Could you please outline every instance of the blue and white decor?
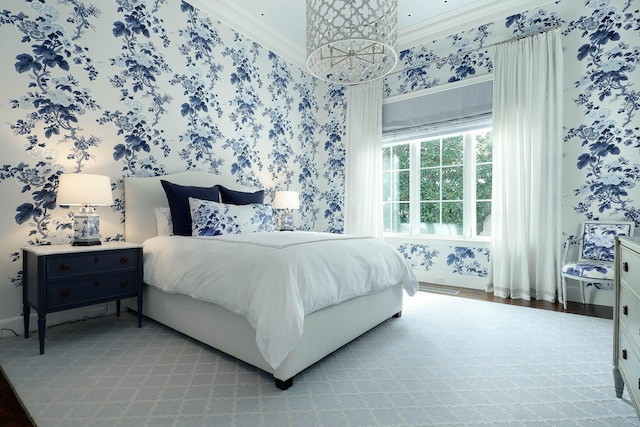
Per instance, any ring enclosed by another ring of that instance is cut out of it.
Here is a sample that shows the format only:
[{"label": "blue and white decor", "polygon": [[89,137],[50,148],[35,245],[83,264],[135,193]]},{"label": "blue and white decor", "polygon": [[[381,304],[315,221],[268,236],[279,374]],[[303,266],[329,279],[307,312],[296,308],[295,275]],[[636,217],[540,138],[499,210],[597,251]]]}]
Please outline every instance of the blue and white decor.
[{"label": "blue and white decor", "polygon": [[[575,235],[584,220],[617,218],[628,220],[640,225],[640,191],[636,185],[640,180],[640,128],[631,124],[638,121],[640,105],[640,75],[638,51],[640,44],[640,12],[634,2],[623,0],[575,1],[561,0],[538,9],[525,11],[471,28],[463,28],[447,37],[431,40],[400,53],[400,61],[405,71],[389,75],[385,81],[385,95],[391,97],[454,83],[493,73],[492,46],[510,39],[535,33],[545,29],[560,27],[563,35],[565,85],[563,171],[563,230],[566,235]],[[484,289],[488,272],[488,245],[484,242],[462,244],[440,240],[422,241],[393,238],[391,240],[413,265],[429,265],[427,270],[416,269],[420,280],[447,283]],[[431,255],[416,260],[416,254],[430,252],[423,250],[426,245],[447,255],[434,260]],[[483,256],[474,258],[479,264],[466,266],[461,255],[474,253],[481,250]],[[464,270],[474,278],[461,281],[456,278]],[[454,266],[453,270],[447,273],[447,266]]]},{"label": "blue and white decor", "polygon": [[269,232],[273,231],[273,211],[271,205],[267,204],[257,204],[237,205],[227,204],[193,198],[189,198],[189,203],[192,221],[192,236],[213,236],[227,234],[233,234],[263,232]]},{"label": "blue and white decor", "polygon": [[[101,211],[101,231],[105,240],[122,240],[124,215],[121,178],[196,169],[235,176],[238,183],[266,189],[268,203],[278,187],[300,192],[301,209],[293,213],[296,229],[339,232],[343,230],[346,88],[321,82],[249,38],[181,0],[15,0],[4,4],[0,16],[2,94],[0,132],[3,147],[0,171],[0,232],[3,237],[0,263],[0,325],[21,326],[21,246],[68,242],[72,229],[70,211],[54,203],[60,173],[77,172],[107,174],[114,184],[114,207]],[[573,235],[585,219],[617,217],[639,222],[640,132],[637,126],[640,106],[639,31],[637,4],[628,0],[557,0],[537,9],[491,19],[481,25],[462,23],[445,36],[428,37],[400,54],[401,72],[390,74],[385,81],[385,93],[388,97],[492,74],[493,44],[555,26],[562,28],[565,63],[563,229]],[[432,264],[424,280],[433,272],[449,283],[484,287],[487,262],[484,242],[395,241],[418,267]]]}]

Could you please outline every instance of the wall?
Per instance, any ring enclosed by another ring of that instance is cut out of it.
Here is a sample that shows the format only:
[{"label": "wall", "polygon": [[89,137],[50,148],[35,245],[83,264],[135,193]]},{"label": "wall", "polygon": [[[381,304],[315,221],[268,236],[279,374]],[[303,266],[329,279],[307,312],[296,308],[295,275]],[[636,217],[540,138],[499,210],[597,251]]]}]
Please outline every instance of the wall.
[{"label": "wall", "polygon": [[[54,204],[58,174],[77,171],[110,175],[116,203],[112,209],[99,208],[104,240],[123,239],[122,176],[153,175],[193,168],[234,175],[239,183],[267,188],[269,198],[275,189],[300,190],[303,204],[295,219],[298,228],[337,232],[342,230],[345,95],[343,88],[325,85],[230,28],[177,0],[142,1],[11,1],[0,14],[2,95],[0,99],[2,155],[0,175],[0,326],[21,330],[21,247],[26,245],[69,242],[71,212]],[[638,221],[640,134],[637,125],[640,43],[637,6],[626,0],[590,1],[562,0],[542,8],[495,20],[473,29],[454,29],[451,35],[401,52],[401,68],[412,70],[389,75],[384,85],[387,98],[492,74],[492,44],[557,25],[561,26],[565,55],[563,231],[573,235],[584,218],[623,217]],[[406,256],[422,280],[484,289],[489,265],[488,242],[389,239]],[[50,324],[64,319],[62,314],[48,317]],[[608,302],[601,292],[594,300]]]},{"label": "wall", "polygon": [[[564,51],[564,138],[563,143],[562,228],[565,235],[576,235],[581,222],[588,219],[626,218],[640,224],[640,187],[640,129],[638,125],[640,102],[640,31],[638,3],[627,0],[560,0],[545,7],[498,19],[401,52],[400,57],[402,71],[388,76],[385,82],[385,91],[388,101],[418,91],[439,90],[459,84],[466,80],[486,77],[493,72],[493,46],[501,42],[556,27],[561,31]],[[489,264],[488,241],[456,241],[403,238],[386,239],[407,256],[422,280],[482,289],[486,287]],[[590,286],[588,298],[597,304],[612,305],[612,292],[593,292]],[[570,284],[569,300],[579,300],[578,288]]]},{"label": "wall", "polygon": [[[21,246],[70,242],[72,212],[54,204],[59,174],[66,172],[102,173],[111,177],[115,204],[112,208],[98,208],[104,240],[122,240],[124,215],[122,177],[156,175],[196,168],[224,175],[233,175],[238,183],[266,189],[269,201],[275,189],[298,190],[301,195],[301,209],[294,213],[297,228],[336,232],[342,232],[345,94],[343,88],[320,83],[304,72],[226,26],[178,0],[8,1],[0,15],[2,94],[0,100],[2,154],[0,184],[0,326],[21,331]],[[48,315],[49,324],[82,316],[81,312]],[[101,307],[84,310],[92,314]]]}]

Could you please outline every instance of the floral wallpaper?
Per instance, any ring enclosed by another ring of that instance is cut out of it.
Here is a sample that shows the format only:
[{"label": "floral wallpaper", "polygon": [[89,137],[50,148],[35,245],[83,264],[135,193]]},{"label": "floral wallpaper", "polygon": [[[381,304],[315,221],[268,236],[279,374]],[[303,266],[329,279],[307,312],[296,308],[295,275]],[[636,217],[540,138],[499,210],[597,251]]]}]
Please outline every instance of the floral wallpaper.
[{"label": "floral wallpaper", "polygon": [[[405,50],[400,53],[401,70],[385,78],[385,96],[391,97],[493,73],[492,45],[545,30],[559,28],[563,37],[565,86],[563,160],[563,207],[562,228],[566,236],[576,235],[580,225],[584,220],[617,218],[633,221],[640,227],[640,189],[636,186],[640,181],[640,129],[638,125],[640,102],[640,12],[638,3],[630,0],[559,0],[540,9],[525,11],[469,29],[463,29],[447,37]],[[453,245],[435,240],[420,242],[392,238],[388,239],[407,259],[422,280],[458,284],[472,284],[478,288],[485,288],[489,265],[488,243]],[[468,276],[463,282],[460,275]]]},{"label": "floral wallpaper", "polygon": [[315,80],[306,72],[181,0],[25,0],[8,2],[0,12],[0,49],[5,60],[0,66],[3,82],[0,131],[3,147],[0,174],[2,249],[0,256],[0,276],[4,278],[0,291],[0,322],[21,317],[21,246],[70,242],[72,231],[72,210],[55,205],[55,197],[60,173],[77,172],[105,174],[111,178],[115,203],[112,208],[98,208],[103,240],[123,240],[125,213],[122,177],[158,175],[190,169],[200,169],[234,178],[239,184],[265,189],[267,202],[277,189],[297,190],[301,196],[301,209],[294,212],[296,229],[341,232],[344,179],[345,89]]},{"label": "floral wallpaper", "polygon": [[[122,240],[125,214],[122,191],[122,177],[155,175],[195,168],[235,177],[237,183],[264,188],[269,199],[277,188],[300,191],[302,208],[294,213],[296,228],[341,233],[343,226],[346,88],[314,80],[308,73],[181,0],[18,0],[5,3],[0,14],[2,92],[0,134],[3,149],[0,164],[0,231],[4,237],[0,254],[0,325],[21,318],[21,246],[70,241],[72,211],[54,204],[59,174],[67,172],[100,173],[111,177],[115,203],[112,208],[99,208],[103,239]],[[451,35],[401,51],[399,68],[385,79],[385,96],[390,97],[493,73],[493,45],[557,26],[563,35],[565,68],[563,212],[562,224],[565,235],[575,234],[584,219],[623,218],[639,223],[640,129],[638,125],[640,70],[640,25],[638,3],[630,0],[558,0],[541,8],[497,18],[474,28],[452,28]],[[490,256],[487,243],[388,240],[404,254],[421,279],[482,288],[486,281]]]}]

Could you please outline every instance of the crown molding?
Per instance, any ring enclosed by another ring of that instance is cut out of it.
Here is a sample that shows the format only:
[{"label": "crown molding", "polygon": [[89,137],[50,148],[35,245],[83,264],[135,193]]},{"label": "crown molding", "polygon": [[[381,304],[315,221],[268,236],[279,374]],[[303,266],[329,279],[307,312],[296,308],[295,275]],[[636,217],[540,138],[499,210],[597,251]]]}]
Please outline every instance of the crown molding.
[{"label": "crown molding", "polygon": [[211,17],[218,20],[230,27],[237,32],[247,37],[286,60],[303,69],[306,69],[306,52],[294,44],[289,40],[257,18],[243,9],[235,5],[233,0],[218,0],[214,1],[206,0],[189,0],[189,3]]},{"label": "crown molding", "polygon": [[[502,18],[512,14],[538,8],[557,0],[521,0],[517,1],[497,0],[484,0],[454,10],[446,14],[402,29],[398,31],[398,51],[421,45],[434,40],[493,21],[498,17]],[[233,0],[189,0],[189,3],[211,17],[218,20],[226,25],[300,68],[306,71],[306,49],[293,43],[279,32],[270,27],[251,13],[237,6]]]},{"label": "crown molding", "polygon": [[402,29],[398,31],[398,47],[399,51],[422,45],[426,42],[436,40],[450,35],[460,31],[469,29],[493,21],[498,17],[502,18],[510,15],[541,7],[547,4],[553,3],[557,0],[522,0],[517,2],[500,0],[488,0],[459,8],[446,14]]}]

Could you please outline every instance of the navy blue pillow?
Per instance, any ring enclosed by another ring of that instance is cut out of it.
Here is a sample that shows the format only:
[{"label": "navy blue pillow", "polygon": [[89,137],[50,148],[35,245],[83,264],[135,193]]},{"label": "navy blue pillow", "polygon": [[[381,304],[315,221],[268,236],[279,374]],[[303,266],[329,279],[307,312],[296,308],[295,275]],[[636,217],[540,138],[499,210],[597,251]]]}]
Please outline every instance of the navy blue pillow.
[{"label": "navy blue pillow", "polygon": [[183,186],[164,180],[160,180],[166,195],[171,213],[174,235],[192,236],[192,222],[188,198],[190,197],[217,202],[220,201],[218,184],[210,187]]},{"label": "navy blue pillow", "polygon": [[219,188],[221,200],[222,203],[238,205],[255,204],[264,204],[264,189],[256,192],[246,192],[231,190],[219,185]]}]

